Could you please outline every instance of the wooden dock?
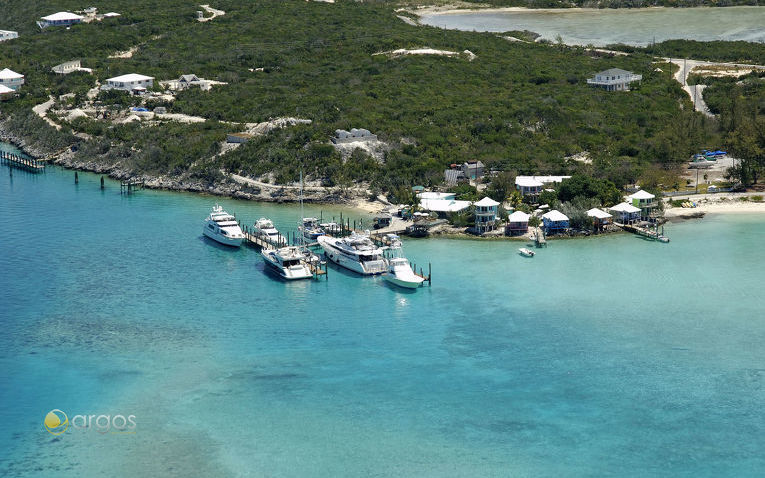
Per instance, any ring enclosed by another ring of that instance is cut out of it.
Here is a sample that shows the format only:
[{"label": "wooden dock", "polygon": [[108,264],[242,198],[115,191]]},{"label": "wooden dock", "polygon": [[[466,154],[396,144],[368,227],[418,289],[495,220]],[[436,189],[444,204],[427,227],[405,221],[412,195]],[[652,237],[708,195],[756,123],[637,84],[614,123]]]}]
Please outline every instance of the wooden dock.
[{"label": "wooden dock", "polygon": [[121,182],[121,194],[131,194],[138,190],[143,189],[144,185],[144,182],[140,180],[125,180]]},{"label": "wooden dock", "polygon": [[536,247],[539,248],[547,246],[546,238],[544,233],[542,229],[538,227],[536,227],[532,236]]},{"label": "wooden dock", "polygon": [[623,224],[614,222],[614,224],[619,227],[626,231],[639,235],[647,239],[657,241],[664,243],[670,242],[670,239],[664,235],[663,230],[663,225],[660,233],[657,225],[655,229],[647,228],[642,227],[630,224]]},{"label": "wooden dock", "polygon": [[25,158],[8,152],[2,151],[0,153],[0,163],[9,165],[9,166],[27,170],[33,172],[43,172],[45,168],[45,163],[37,159]]}]

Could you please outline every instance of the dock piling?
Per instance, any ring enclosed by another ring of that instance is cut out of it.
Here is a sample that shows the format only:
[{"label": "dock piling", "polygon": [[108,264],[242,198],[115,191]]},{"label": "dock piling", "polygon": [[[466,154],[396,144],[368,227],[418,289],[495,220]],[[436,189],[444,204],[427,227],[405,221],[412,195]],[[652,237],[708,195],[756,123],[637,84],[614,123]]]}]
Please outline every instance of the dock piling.
[{"label": "dock piling", "polygon": [[74,178],[75,185],[76,183],[77,185],[79,181],[78,176],[78,172],[75,171]]},{"label": "dock piling", "polygon": [[105,186],[104,185],[104,178],[105,177],[101,176],[100,181],[100,189],[103,190],[104,190]]}]

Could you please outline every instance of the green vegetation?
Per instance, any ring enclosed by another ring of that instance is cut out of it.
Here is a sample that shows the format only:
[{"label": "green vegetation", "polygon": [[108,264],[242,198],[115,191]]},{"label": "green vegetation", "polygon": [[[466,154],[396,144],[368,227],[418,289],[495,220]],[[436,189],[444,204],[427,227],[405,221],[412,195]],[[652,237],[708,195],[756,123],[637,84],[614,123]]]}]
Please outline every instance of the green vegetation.
[{"label": "green vegetation", "polygon": [[742,41],[718,41],[702,42],[694,40],[667,40],[647,47],[640,47],[621,44],[609,45],[609,49],[634,53],[645,53],[663,57],[678,58],[689,58],[706,61],[745,63],[751,63],[765,66],[765,44]]},{"label": "green vegetation", "polygon": [[[209,23],[195,21],[196,4],[185,1],[114,0],[108,8],[123,14],[118,19],[40,31],[33,23],[40,15],[83,7],[75,0],[8,0],[3,27],[20,31],[21,38],[0,46],[0,64],[27,75],[21,97],[0,105],[3,114],[28,120],[31,107],[46,100],[49,94],[76,93],[75,104],[95,82],[130,71],[169,80],[187,72],[229,83],[206,92],[191,88],[166,105],[171,112],[207,117],[205,124],[116,125],[104,120],[76,120],[45,141],[51,150],[74,141],[80,142],[79,156],[127,171],[174,175],[188,174],[210,184],[222,178],[221,170],[285,183],[297,181],[300,171],[328,186],[347,186],[361,181],[396,198],[412,184],[435,185],[442,183],[444,167],[469,159],[481,160],[487,168],[507,172],[491,183],[487,194],[504,199],[511,193],[510,174],[581,174],[606,179],[618,186],[651,176],[658,169],[670,174],[702,145],[720,143],[715,123],[692,111],[687,96],[666,73],[657,72],[648,54],[603,59],[580,48],[509,42],[493,34],[453,31],[408,25],[396,18],[393,4],[343,1],[333,4],[288,0],[280,2],[218,0],[213,6],[227,12]],[[368,128],[391,147],[381,162],[358,150],[346,158],[327,143],[334,129]],[[215,156],[226,133],[243,130],[243,125],[286,116],[310,119],[312,124],[274,130],[222,156]],[[584,80],[595,71],[615,66],[643,74],[644,82],[628,94],[615,94],[588,87]],[[422,46],[461,52],[469,49],[477,58],[425,56],[391,57],[375,53]],[[50,66],[78,57],[96,76],[77,74],[61,77],[50,72]],[[125,94],[101,94],[99,100],[114,111],[137,103]],[[588,150],[594,163],[586,165],[563,157]],[[138,46],[132,58],[107,58],[111,54]],[[73,139],[71,133],[87,133],[92,139]]]}]

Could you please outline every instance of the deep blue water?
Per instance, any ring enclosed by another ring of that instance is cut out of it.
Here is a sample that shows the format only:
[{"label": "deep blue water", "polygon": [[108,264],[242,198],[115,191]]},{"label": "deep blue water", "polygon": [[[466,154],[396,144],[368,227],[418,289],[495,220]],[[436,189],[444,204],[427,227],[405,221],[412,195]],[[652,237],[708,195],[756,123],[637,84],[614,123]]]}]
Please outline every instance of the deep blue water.
[{"label": "deep blue water", "polygon": [[[433,263],[433,286],[409,293],[389,287],[381,278],[361,278],[331,267],[328,281],[283,283],[267,272],[254,249],[226,250],[201,238],[202,221],[216,201],[248,223],[266,215],[284,229],[294,228],[300,208],[149,190],[126,197],[111,180],[101,192],[97,175],[82,173],[75,187],[72,172],[52,167],[39,176],[15,170],[11,178],[5,165],[0,173],[0,373],[0,476],[485,476],[760,476],[765,474],[765,327],[763,287],[765,216],[715,216],[667,227],[673,242],[663,245],[623,235],[552,242],[532,260],[517,256],[518,242],[435,239],[405,241],[406,254],[419,264]],[[53,407],[74,414],[135,414],[138,428],[130,435],[70,429],[57,438],[43,430],[42,419]],[[340,208],[308,207],[306,213],[339,216]]]}]

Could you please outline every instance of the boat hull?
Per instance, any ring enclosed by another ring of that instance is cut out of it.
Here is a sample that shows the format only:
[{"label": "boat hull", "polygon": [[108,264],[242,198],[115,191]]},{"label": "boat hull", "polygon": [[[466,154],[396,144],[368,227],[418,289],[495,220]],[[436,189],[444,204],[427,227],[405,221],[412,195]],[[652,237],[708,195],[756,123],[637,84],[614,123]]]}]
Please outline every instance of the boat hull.
[{"label": "boat hull", "polygon": [[411,289],[415,289],[420,287],[425,280],[409,280],[403,279],[396,277],[393,273],[388,273],[383,276],[383,278],[390,283],[403,288]]},{"label": "boat hull", "polygon": [[243,238],[232,238],[223,236],[212,231],[205,227],[203,230],[203,234],[207,237],[221,244],[232,247],[240,247],[243,241]]}]

